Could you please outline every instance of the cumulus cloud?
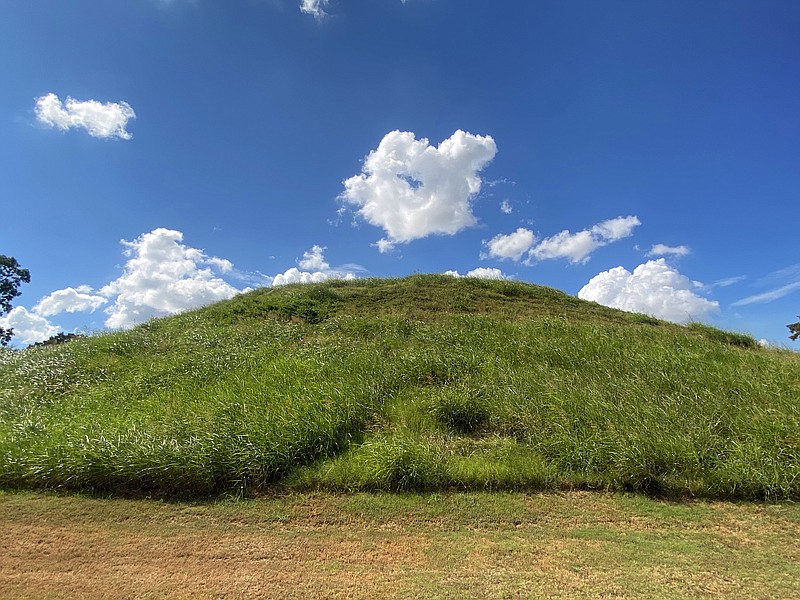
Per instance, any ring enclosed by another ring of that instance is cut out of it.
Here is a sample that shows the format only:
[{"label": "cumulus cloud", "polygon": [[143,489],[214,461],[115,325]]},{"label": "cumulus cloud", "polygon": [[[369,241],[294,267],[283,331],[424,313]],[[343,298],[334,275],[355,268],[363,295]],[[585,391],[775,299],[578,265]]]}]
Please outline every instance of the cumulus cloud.
[{"label": "cumulus cloud", "polygon": [[28,311],[25,307],[19,306],[13,308],[8,314],[0,318],[0,327],[4,329],[13,329],[14,336],[13,341],[25,344],[30,344],[43,341],[60,332],[60,328],[52,324],[44,317]]},{"label": "cumulus cloud", "polygon": [[690,250],[687,246],[683,245],[672,247],[662,244],[655,244],[646,254],[646,256],[655,257],[672,255],[673,256],[685,256],[689,254]]},{"label": "cumulus cloud", "polygon": [[394,131],[385,135],[378,147],[365,158],[361,174],[349,178],[343,182],[345,190],[339,198],[358,207],[357,214],[371,224],[383,228],[388,236],[377,243],[379,250],[388,251],[397,243],[405,243],[434,234],[452,235],[477,223],[470,202],[481,189],[481,179],[478,174],[494,157],[497,151],[494,140],[489,136],[475,135],[458,130],[449,138],[434,147],[424,138],[417,140],[414,133]]},{"label": "cumulus cloud", "polygon": [[533,246],[535,239],[533,232],[524,228],[518,228],[516,232],[506,235],[499,234],[484,244],[488,249],[488,257],[502,259],[511,259],[518,261],[522,256],[526,252]]},{"label": "cumulus cloud", "polygon": [[513,208],[507,199],[501,202],[500,207],[501,212],[505,214],[510,214],[513,212]]},{"label": "cumulus cloud", "polygon": [[106,297],[116,296],[116,302],[105,311],[109,316],[106,322],[108,328],[125,328],[153,317],[169,315],[231,297],[240,292],[215,274],[214,270],[226,270],[230,262],[208,256],[200,250],[182,245],[183,235],[180,231],[158,228],[131,241],[121,241],[129,258],[124,267],[124,275],[99,290],[99,294]]},{"label": "cumulus cloud", "polygon": [[43,298],[34,306],[33,311],[38,315],[46,317],[51,316],[65,312],[71,313],[88,311],[92,312],[109,301],[105,297],[89,293],[91,289],[82,286],[76,289],[71,287],[56,291]]},{"label": "cumulus cloud", "polygon": [[642,223],[634,215],[626,217],[619,217],[601,222],[588,229],[575,233],[565,230],[551,237],[544,239],[529,251],[528,262],[552,259],[565,258],[574,264],[587,262],[592,252],[599,248],[632,235],[634,229]]},{"label": "cumulus cloud", "polygon": [[340,279],[351,280],[356,278],[354,271],[363,269],[357,265],[347,265],[337,268],[331,268],[324,256],[324,247],[315,244],[309,251],[305,252],[302,259],[298,260],[299,269],[294,267],[289,269],[283,273],[275,275],[272,279],[272,286],[278,286],[299,283],[315,283],[325,281],[329,279]]},{"label": "cumulus cloud", "polygon": [[232,263],[225,259],[207,255],[203,251],[183,244],[183,235],[180,231],[158,228],[131,241],[122,240],[124,255],[128,257],[121,276],[96,292],[89,286],[70,287],[56,291],[43,298],[29,311],[23,307],[17,307],[0,320],[0,327],[15,329],[14,340],[24,343],[39,342],[62,330],[48,321],[46,317],[62,313],[93,311],[108,303],[113,302],[105,311],[107,315],[105,325],[110,328],[127,328],[155,317],[165,316],[229,298],[250,288],[240,290],[226,282],[220,274],[260,286],[276,286],[294,283],[312,283],[334,278],[349,280],[364,268],[353,263],[332,269],[323,256],[324,247],[315,245],[298,260],[299,269],[294,267],[272,277],[258,273],[246,273],[235,270]]},{"label": "cumulus cloud", "polygon": [[133,137],[125,128],[128,121],[136,116],[131,106],[125,102],[116,103],[112,102],[102,103],[95,100],[78,101],[70,97],[63,103],[55,93],[49,93],[36,99],[35,113],[39,122],[65,131],[71,128],[84,128],[92,137],[105,138],[116,138],[128,140]]},{"label": "cumulus cloud", "polygon": [[631,312],[642,313],[673,322],[686,322],[692,320],[703,320],[719,310],[719,303],[699,296],[693,290],[695,286],[689,279],[667,264],[665,259],[661,258],[637,266],[632,273],[620,266],[601,273],[592,278],[578,293],[579,298]]},{"label": "cumulus cloud", "polygon": [[323,272],[307,272],[301,271],[297,268],[290,268],[282,274],[279,274],[274,277],[272,284],[274,286],[278,286],[296,283],[315,283],[324,281],[328,279],[328,275]]},{"label": "cumulus cloud", "polygon": [[324,271],[330,268],[329,264],[325,261],[323,253],[325,248],[315,244],[309,251],[305,252],[302,259],[298,262],[298,266],[302,269],[313,271]]},{"label": "cumulus cloud", "polygon": [[479,267],[468,272],[462,276],[457,270],[449,270],[443,273],[456,278],[467,277],[486,279],[503,280],[509,278],[503,274],[501,270],[496,268]]}]

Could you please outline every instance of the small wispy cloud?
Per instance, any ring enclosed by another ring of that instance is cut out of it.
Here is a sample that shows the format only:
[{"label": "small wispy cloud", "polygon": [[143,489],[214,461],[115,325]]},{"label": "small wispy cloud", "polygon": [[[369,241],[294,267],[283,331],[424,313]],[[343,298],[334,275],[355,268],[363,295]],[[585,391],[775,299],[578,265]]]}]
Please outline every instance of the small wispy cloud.
[{"label": "small wispy cloud", "polygon": [[304,13],[313,16],[316,20],[321,20],[326,17],[328,13],[325,12],[324,8],[329,4],[329,0],[302,0],[300,7],[300,11]]},{"label": "small wispy cloud", "polygon": [[762,293],[749,296],[732,303],[732,306],[743,306],[756,303],[764,303],[773,301],[783,297],[796,290],[800,289],[800,280]]},{"label": "small wispy cloud", "polygon": [[488,180],[484,181],[485,186],[489,188],[493,188],[500,185],[506,185],[515,186],[517,182],[504,178],[498,178],[500,179]]},{"label": "small wispy cloud", "polygon": [[769,286],[773,288],[763,292],[751,295],[734,302],[731,306],[742,306],[759,303],[765,303],[773,301],[783,297],[795,291],[800,289],[800,264],[796,264],[789,267],[774,272],[758,281],[755,285]]},{"label": "small wispy cloud", "polygon": [[719,287],[728,287],[736,284],[746,279],[746,276],[742,275],[743,276],[738,276],[730,277],[722,279],[715,281],[706,287],[712,288]]},{"label": "small wispy cloud", "polygon": [[[316,20],[321,21],[330,15],[323,9],[330,4],[330,0],[301,0],[299,9],[303,13],[313,16]],[[406,4],[409,0],[400,0],[402,4]],[[173,0],[165,0],[169,2]]]},{"label": "small wispy cloud", "polygon": [[650,250],[645,255],[649,257],[674,256],[685,256],[691,253],[690,248],[684,245],[676,246],[670,246],[658,243],[652,246]]}]

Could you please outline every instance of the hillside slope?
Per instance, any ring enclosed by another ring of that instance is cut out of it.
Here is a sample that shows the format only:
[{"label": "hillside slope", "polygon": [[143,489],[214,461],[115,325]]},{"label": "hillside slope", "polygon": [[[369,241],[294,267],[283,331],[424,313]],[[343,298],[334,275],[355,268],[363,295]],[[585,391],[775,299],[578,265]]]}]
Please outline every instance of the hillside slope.
[{"label": "hillside slope", "polygon": [[61,345],[0,353],[0,487],[46,487],[161,496],[258,493],[276,485],[307,489],[547,489],[572,487],[711,497],[800,499],[800,355],[759,348],[750,337],[698,325],[684,327],[587,303],[552,289],[515,282],[414,275],[406,279],[342,281],[257,290],[192,312],[150,322],[128,331],[95,336]]}]

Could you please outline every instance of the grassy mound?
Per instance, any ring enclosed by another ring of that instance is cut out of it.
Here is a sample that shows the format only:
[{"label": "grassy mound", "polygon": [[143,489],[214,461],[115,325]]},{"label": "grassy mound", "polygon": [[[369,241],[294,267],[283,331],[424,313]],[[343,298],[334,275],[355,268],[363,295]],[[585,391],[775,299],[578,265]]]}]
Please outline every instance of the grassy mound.
[{"label": "grassy mound", "polygon": [[684,327],[587,303],[552,289],[520,283],[432,276],[415,276],[396,280],[360,280],[258,290],[199,310],[150,322],[129,331],[78,339],[62,345],[0,352],[0,487],[40,487],[161,496],[259,492],[276,483],[294,488],[343,490],[596,488],[694,496],[759,499],[800,499],[800,355],[759,348],[751,337],[699,325]]}]

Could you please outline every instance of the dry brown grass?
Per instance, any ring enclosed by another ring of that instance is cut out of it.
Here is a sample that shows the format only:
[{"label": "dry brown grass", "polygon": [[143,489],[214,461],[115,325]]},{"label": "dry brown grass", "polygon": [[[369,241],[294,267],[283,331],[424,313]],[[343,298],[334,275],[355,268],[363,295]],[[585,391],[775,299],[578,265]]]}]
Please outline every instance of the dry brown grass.
[{"label": "dry brown grass", "polygon": [[792,598],[800,593],[800,510],[797,506],[714,503],[671,504],[637,497],[573,493],[554,495],[449,495],[437,496],[305,495],[218,504],[169,504],[149,501],[107,500],[25,494],[0,495],[0,598],[557,598],[589,597],[640,598]]}]

